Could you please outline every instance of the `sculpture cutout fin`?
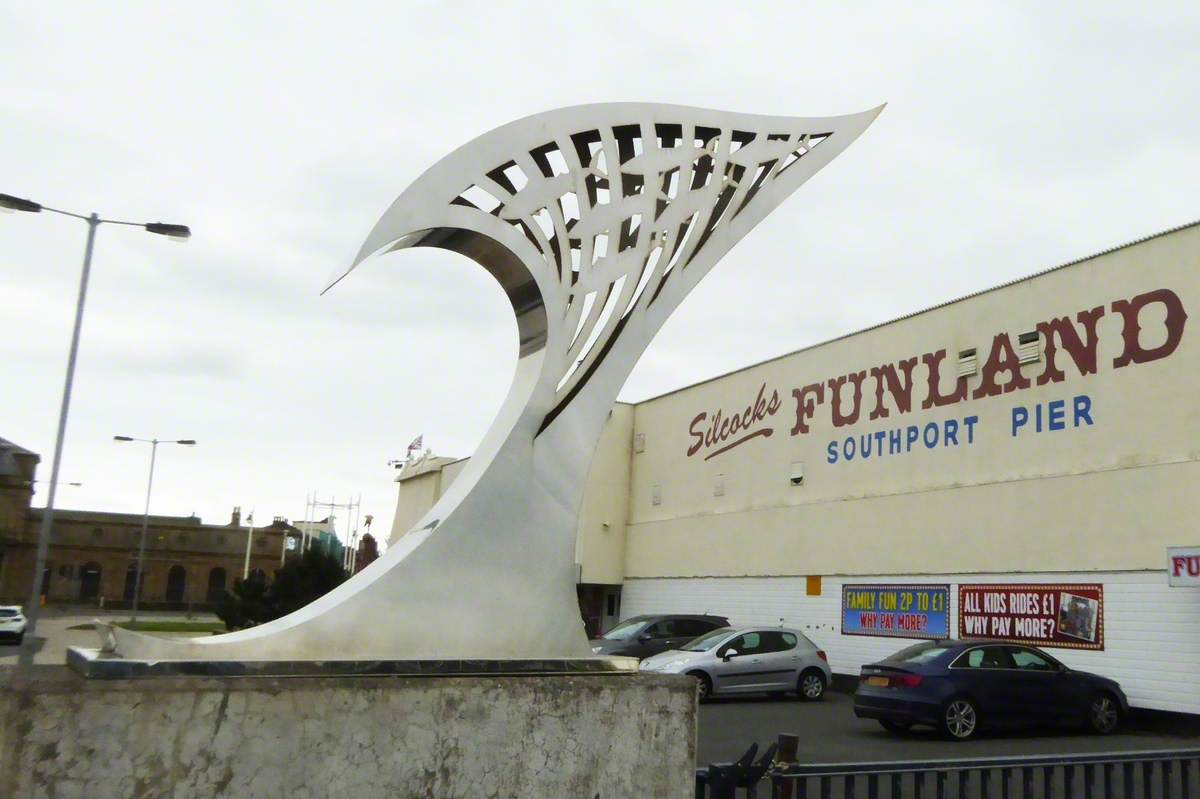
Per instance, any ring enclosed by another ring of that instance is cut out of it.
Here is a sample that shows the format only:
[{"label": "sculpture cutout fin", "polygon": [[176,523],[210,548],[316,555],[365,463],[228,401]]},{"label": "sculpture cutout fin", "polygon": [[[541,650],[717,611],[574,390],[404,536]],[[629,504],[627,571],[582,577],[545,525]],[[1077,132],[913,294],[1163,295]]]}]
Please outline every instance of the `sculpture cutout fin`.
[{"label": "sculpture cutout fin", "polygon": [[577,519],[592,455],[617,393],[645,348],[673,310],[722,256],[796,189],[855,140],[883,109],[826,119],[756,116],[657,104],[602,104],[561,109],[517,120],[468,143],[438,162],[402,193],[373,228],[350,267],[331,276],[326,291],[367,258],[385,251],[426,246],[461,252],[486,269],[502,285],[517,318],[520,344],[515,377],[499,415],[465,468],[432,509],[374,563],[333,591],[295,613],[252,629],[200,639],[163,639],[114,628],[105,631],[108,648],[125,657],[145,659],[250,660],[571,658],[589,656],[576,599],[574,556]]}]

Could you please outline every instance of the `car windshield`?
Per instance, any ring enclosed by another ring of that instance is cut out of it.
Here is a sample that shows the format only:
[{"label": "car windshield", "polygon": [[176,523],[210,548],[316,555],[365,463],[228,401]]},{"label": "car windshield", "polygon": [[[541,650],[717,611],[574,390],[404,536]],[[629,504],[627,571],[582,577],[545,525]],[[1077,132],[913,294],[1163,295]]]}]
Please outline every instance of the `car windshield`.
[{"label": "car windshield", "polygon": [[9,608],[0,608],[0,618],[4,618],[13,617],[19,615],[19,611],[15,609]]},{"label": "car windshield", "polygon": [[940,645],[933,642],[925,642],[908,647],[885,659],[884,662],[891,663],[909,663],[920,664],[929,662],[948,651],[951,647],[944,645]]},{"label": "car windshield", "polygon": [[646,620],[629,620],[619,624],[607,632],[602,635],[602,639],[619,641],[628,640],[634,637],[643,626]]},{"label": "car windshield", "polygon": [[732,630],[727,628],[719,628],[692,640],[680,648],[684,651],[692,651],[699,652],[708,651],[717,646]]}]

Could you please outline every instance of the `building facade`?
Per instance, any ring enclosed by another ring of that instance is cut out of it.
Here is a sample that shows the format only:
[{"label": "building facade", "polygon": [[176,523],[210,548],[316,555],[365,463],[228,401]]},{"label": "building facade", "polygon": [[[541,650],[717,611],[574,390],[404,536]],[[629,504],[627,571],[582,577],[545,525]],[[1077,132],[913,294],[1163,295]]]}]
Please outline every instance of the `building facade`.
[{"label": "building facade", "polygon": [[[1167,547],[1200,545],[1200,423],[1192,409],[1200,382],[1200,341],[1188,316],[1200,307],[1200,225],[1190,225],[633,405],[617,405],[598,449],[581,512],[577,542],[582,608],[602,622],[648,612],[721,612],[737,623],[785,623],[805,630],[828,654],[835,672],[849,674],[917,639],[945,636],[1022,640],[1045,647],[1069,665],[1118,678],[1135,706],[1200,714],[1200,589],[1168,586]],[[455,473],[448,465],[437,474],[437,492],[430,473],[409,476],[427,485],[401,487],[401,499],[441,494]],[[424,508],[397,508],[397,519],[418,517]]]},{"label": "building facade", "polygon": [[[297,529],[282,519],[251,531],[235,509],[228,525],[204,524],[199,517],[149,516],[147,527],[140,601],[145,608],[185,608],[211,605],[245,573],[248,539],[250,571],[270,575],[282,565],[287,537],[300,535]],[[40,592],[49,603],[76,603],[101,607],[127,604],[134,598],[143,515],[56,509]],[[8,457],[0,450],[0,603],[25,603],[30,597],[43,509],[30,507],[37,456],[6,442]]]}]

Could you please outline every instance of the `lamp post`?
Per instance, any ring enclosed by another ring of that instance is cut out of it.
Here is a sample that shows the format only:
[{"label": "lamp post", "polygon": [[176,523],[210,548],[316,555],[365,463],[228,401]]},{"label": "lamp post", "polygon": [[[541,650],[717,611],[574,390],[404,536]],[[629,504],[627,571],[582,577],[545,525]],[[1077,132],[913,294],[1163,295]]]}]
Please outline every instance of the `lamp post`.
[{"label": "lamp post", "polygon": [[254,510],[253,507],[247,519],[247,539],[243,575],[243,580],[247,580],[250,572],[250,564],[253,534],[253,520]]},{"label": "lamp post", "polygon": [[161,443],[170,443],[193,447],[197,441],[190,439],[171,440],[145,439],[123,436],[114,436],[114,440],[120,442],[138,442],[151,444],[151,455],[144,513],[139,542],[138,558],[136,568],[133,602],[130,623],[136,622],[143,576],[144,554],[148,523],[148,518],[153,480],[157,446]]},{"label": "lamp post", "polygon": [[[76,308],[55,444],[49,491],[41,522],[30,599],[26,608],[26,633],[32,639],[35,634],[40,614],[40,594],[54,512],[54,504],[81,328],[96,231],[100,223],[141,227],[149,232],[165,236],[177,241],[184,241],[190,237],[190,229],[183,225],[159,223],[139,223],[100,218],[95,212],[87,216],[45,206],[33,201],[0,193],[0,211],[38,213],[46,211],[83,220],[89,225]],[[33,639],[22,655],[24,664],[32,662]]]}]

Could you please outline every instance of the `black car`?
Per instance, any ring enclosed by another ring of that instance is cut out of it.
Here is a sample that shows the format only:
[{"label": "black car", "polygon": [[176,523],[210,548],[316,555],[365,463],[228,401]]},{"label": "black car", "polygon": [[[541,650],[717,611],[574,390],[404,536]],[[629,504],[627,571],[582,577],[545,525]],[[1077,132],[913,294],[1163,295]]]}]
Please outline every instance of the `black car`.
[{"label": "black car", "polygon": [[712,615],[644,615],[632,617],[621,622],[598,638],[591,641],[592,653],[597,654],[627,656],[644,658],[672,649],[678,648],[689,641],[716,629],[730,626],[727,617]]},{"label": "black car", "polygon": [[971,739],[980,727],[1084,725],[1103,735],[1113,732],[1128,709],[1128,700],[1117,682],[1097,675],[1070,669],[1043,651],[1030,646],[994,642],[941,640],[924,642],[905,649],[877,663],[863,666],[854,700],[855,716],[878,720],[884,728],[895,733],[922,723],[936,727],[953,740]]}]

